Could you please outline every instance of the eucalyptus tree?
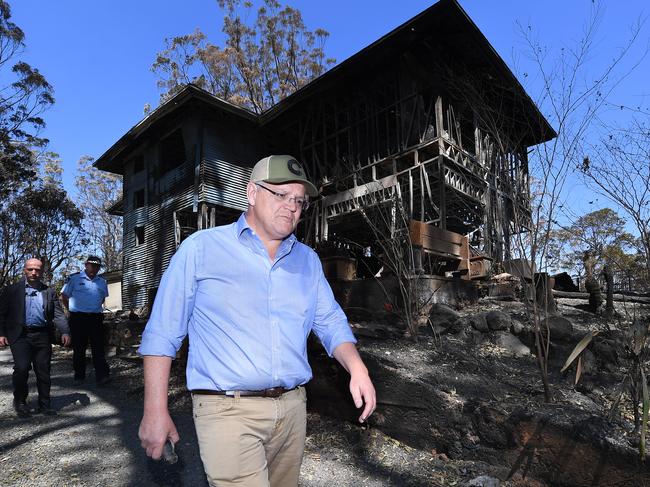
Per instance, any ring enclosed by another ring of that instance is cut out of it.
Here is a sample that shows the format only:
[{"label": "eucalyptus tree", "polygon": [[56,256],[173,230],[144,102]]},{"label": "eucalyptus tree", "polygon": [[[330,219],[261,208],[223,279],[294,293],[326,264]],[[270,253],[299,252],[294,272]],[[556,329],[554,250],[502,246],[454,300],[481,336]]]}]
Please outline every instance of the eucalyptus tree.
[{"label": "eucalyptus tree", "polygon": [[53,88],[41,73],[19,58],[25,47],[25,36],[23,31],[11,21],[11,9],[6,1],[0,0],[0,199],[19,189],[28,178],[34,176],[37,162],[33,150],[42,148],[48,143],[46,139],[39,137],[40,130],[46,125],[41,114],[54,103]]},{"label": "eucalyptus tree", "polygon": [[76,201],[79,207],[83,209],[84,214],[83,225],[85,236],[88,240],[89,251],[102,256],[106,270],[122,269],[122,242],[123,238],[122,225],[122,217],[108,213],[108,209],[122,198],[122,180],[121,176],[99,170],[93,166],[93,158],[89,156],[82,156],[78,162],[75,183],[77,190],[77,196]]},{"label": "eucalyptus tree", "polygon": [[168,99],[186,84],[192,83],[231,103],[247,108],[256,113],[261,113],[325,72],[335,61],[325,55],[324,45],[330,33],[322,29],[311,31],[306,27],[299,9],[283,6],[276,0],[265,0],[254,16],[252,3],[240,0],[218,0],[219,5],[225,12],[222,30],[226,36],[223,46],[212,44],[200,30],[184,35],[165,39],[165,49],[159,52],[151,68],[158,76],[158,87],[162,90],[161,101]]}]

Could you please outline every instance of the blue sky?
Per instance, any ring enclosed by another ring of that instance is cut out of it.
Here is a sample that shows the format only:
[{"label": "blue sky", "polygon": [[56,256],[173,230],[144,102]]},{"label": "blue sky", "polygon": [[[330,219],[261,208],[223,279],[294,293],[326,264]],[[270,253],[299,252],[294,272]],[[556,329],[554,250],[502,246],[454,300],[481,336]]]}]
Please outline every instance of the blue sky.
[{"label": "blue sky", "polygon": [[[27,48],[22,58],[40,70],[55,88],[56,105],[44,115],[47,125],[44,135],[51,140],[49,149],[60,154],[63,160],[65,186],[72,191],[76,162],[84,153],[97,158],[142,117],[145,102],[156,107],[159,95],[154,74],[149,69],[165,37],[184,34],[200,28],[213,43],[219,43],[222,14],[215,0],[119,0],[105,1],[57,0],[9,0],[14,22],[25,31]],[[540,33],[541,40],[550,46],[569,43],[579,37],[592,0],[459,0],[462,6],[498,52],[515,72],[525,70],[526,59],[521,56],[522,43],[517,31],[517,23],[533,25]],[[329,0],[325,2],[310,0],[294,0],[287,3],[300,9],[309,28],[323,27],[332,34],[326,46],[327,53],[340,62],[431,5],[433,1],[417,0]],[[593,63],[605,63],[624,42],[633,23],[640,18],[650,16],[650,3],[645,0],[620,0],[607,3],[598,37],[598,48]],[[614,93],[616,104],[641,104],[650,112],[650,58],[646,60]],[[647,43],[650,31],[646,24],[643,41]],[[533,87],[529,92],[536,99]]]}]

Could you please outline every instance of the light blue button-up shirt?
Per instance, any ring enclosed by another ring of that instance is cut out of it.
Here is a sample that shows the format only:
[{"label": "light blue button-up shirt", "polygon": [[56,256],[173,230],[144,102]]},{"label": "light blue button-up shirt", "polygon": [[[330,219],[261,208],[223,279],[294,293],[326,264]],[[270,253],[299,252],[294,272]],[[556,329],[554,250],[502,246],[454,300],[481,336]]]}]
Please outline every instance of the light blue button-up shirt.
[{"label": "light blue button-up shirt", "polygon": [[31,326],[42,326],[46,325],[46,321],[43,306],[43,297],[39,289],[34,288],[27,284],[25,286],[25,311],[26,325]]},{"label": "light blue button-up shirt", "polygon": [[235,390],[257,390],[281,386],[291,388],[308,382],[312,376],[306,353],[307,338],[311,330],[318,336],[330,357],[337,346],[345,342],[356,343],[345,315],[336,301],[323,273],[320,261],[315,252],[291,235],[280,244],[275,261],[271,261],[261,241],[248,225],[243,215],[233,224],[196,232],[186,239],[174,255],[161,281],[151,315],[143,335],[139,354],[174,357],[187,333],[190,342],[187,372],[188,389]]},{"label": "light blue button-up shirt", "polygon": [[72,312],[95,313],[101,313],[103,310],[103,303],[108,294],[108,288],[106,280],[102,277],[96,276],[91,280],[83,270],[81,272],[70,275],[62,289],[62,293],[69,297],[69,310]]}]

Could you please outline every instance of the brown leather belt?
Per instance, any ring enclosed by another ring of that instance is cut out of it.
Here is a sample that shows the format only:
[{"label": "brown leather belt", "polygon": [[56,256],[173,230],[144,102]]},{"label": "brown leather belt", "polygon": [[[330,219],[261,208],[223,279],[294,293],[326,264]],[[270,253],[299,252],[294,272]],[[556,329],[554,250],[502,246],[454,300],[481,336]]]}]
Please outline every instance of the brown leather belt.
[{"label": "brown leather belt", "polygon": [[191,390],[191,393],[202,395],[221,395],[235,397],[238,393],[239,396],[276,398],[288,392],[296,389],[297,388],[287,389],[283,387],[276,387],[262,390],[251,390],[229,391],[209,390],[199,389]]}]

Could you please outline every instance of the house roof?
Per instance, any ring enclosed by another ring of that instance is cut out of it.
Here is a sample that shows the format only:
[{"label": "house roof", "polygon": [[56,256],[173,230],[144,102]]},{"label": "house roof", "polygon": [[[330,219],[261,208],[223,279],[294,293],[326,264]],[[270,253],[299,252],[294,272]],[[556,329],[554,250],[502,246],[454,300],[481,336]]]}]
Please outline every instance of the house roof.
[{"label": "house roof", "polygon": [[123,274],[121,269],[117,269],[119,270],[108,270],[100,274],[100,276],[104,278],[108,284],[121,282],[122,278],[122,274]]},{"label": "house roof", "polygon": [[108,214],[116,216],[124,216],[124,201],[122,197],[116,201],[107,208],[105,210]]},{"label": "house roof", "polygon": [[128,148],[154,124],[177,110],[193,99],[197,99],[220,110],[228,112],[249,120],[256,122],[258,117],[251,111],[228,102],[192,84],[188,84],[172,97],[154,110],[134,126],[95,161],[94,166],[102,170],[119,174],[123,174],[123,163],[119,159],[119,155]]},{"label": "house roof", "polygon": [[117,157],[156,122],[165,117],[193,99],[198,99],[217,109],[226,111],[262,125],[269,123],[293,107],[321,92],[340,83],[344,83],[347,76],[364,71],[365,66],[385,62],[387,52],[402,52],[418,42],[431,38],[433,32],[439,49],[449,52],[452,58],[460,56],[477,71],[523,101],[519,106],[522,119],[533,129],[527,143],[531,145],[546,142],[557,135],[507,65],[456,0],[441,0],[352,56],[259,115],[221,99],[191,84],[186,86],[132,128],[105,152],[94,164],[101,170],[123,174],[122,161]]},{"label": "house roof", "polygon": [[385,64],[389,58],[387,52],[403,52],[415,44],[432,39],[432,34],[439,52],[448,53],[451,60],[463,59],[464,63],[472,67],[478,78],[493,79],[493,85],[506,90],[520,99],[518,110],[529,125],[533,136],[526,140],[530,146],[553,139],[557,135],[510,69],[469,16],[456,0],[441,0],[336,66],[267,110],[260,116],[262,123],[268,123],[302,101],[354,74],[366,75],[368,66]]}]

